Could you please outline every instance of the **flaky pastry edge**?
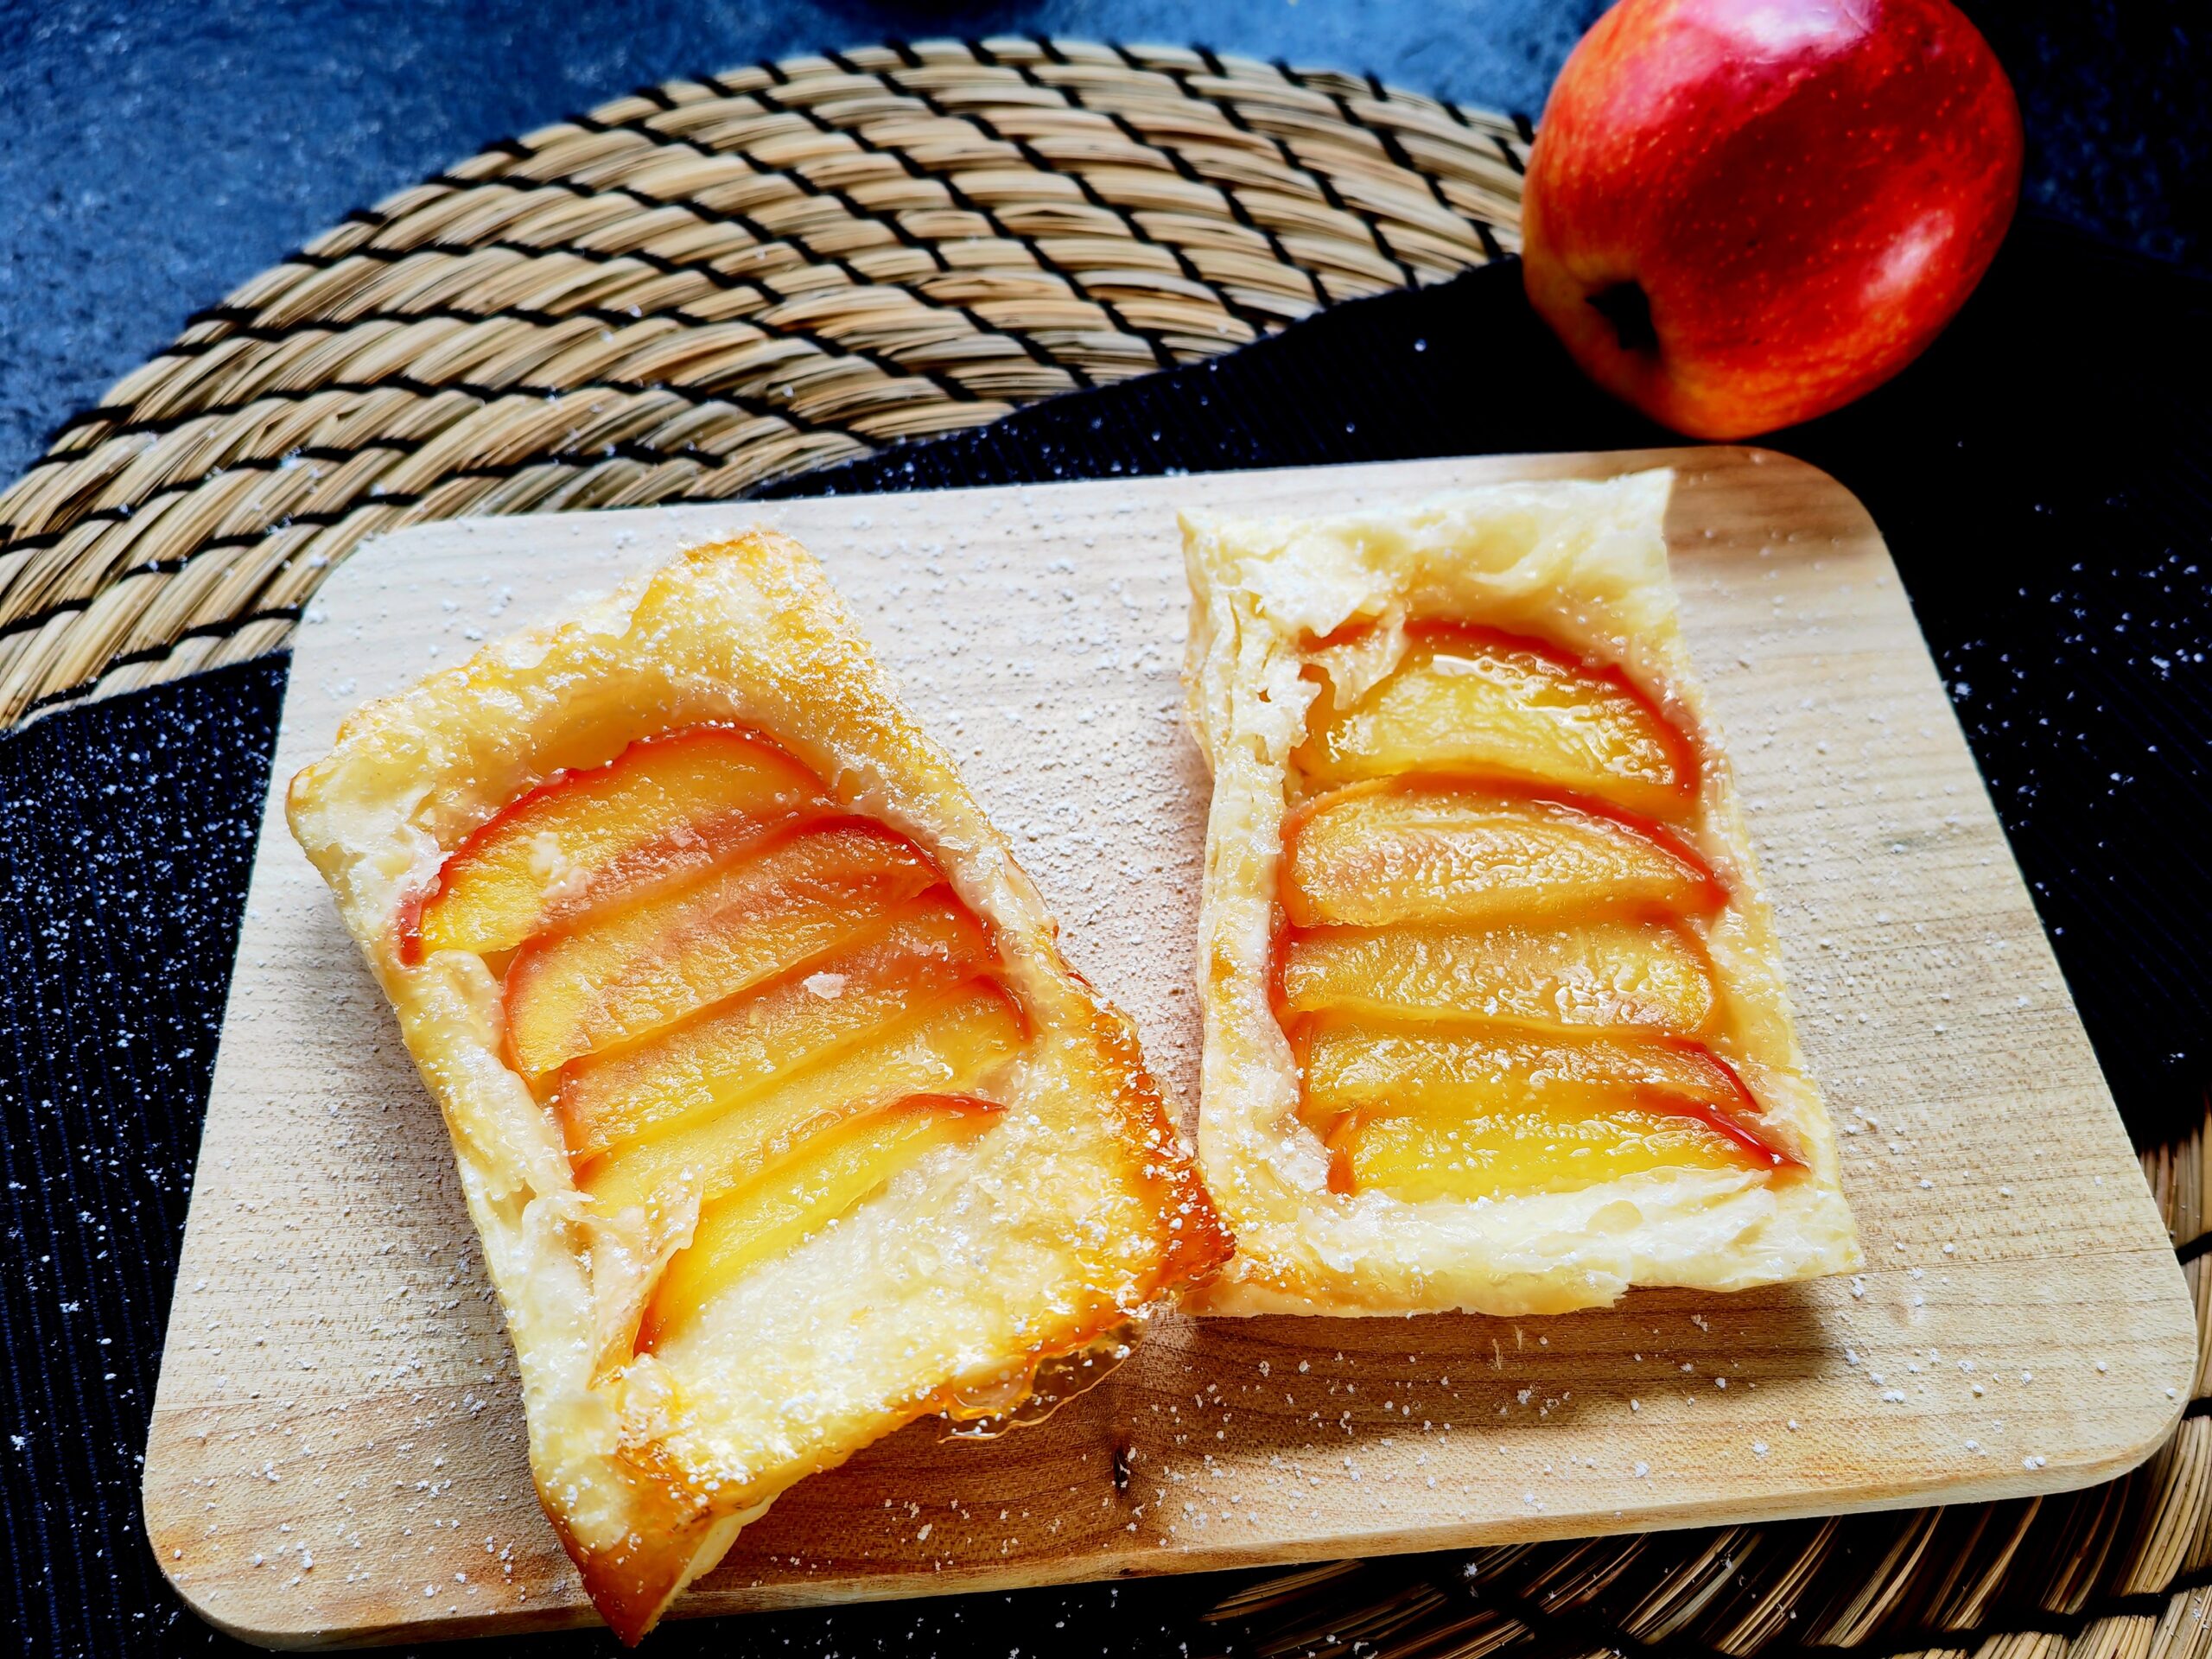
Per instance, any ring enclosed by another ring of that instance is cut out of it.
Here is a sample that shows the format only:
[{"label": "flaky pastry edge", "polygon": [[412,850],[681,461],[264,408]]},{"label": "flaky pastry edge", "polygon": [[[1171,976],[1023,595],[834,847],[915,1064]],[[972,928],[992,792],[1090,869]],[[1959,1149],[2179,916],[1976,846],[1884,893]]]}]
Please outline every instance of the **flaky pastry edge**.
[{"label": "flaky pastry edge", "polygon": [[[1185,678],[1190,723],[1212,772],[1198,957],[1205,1033],[1198,1144],[1201,1172],[1239,1247],[1236,1259],[1191,1302],[1205,1313],[1381,1314],[1452,1310],[1513,1316],[1608,1305],[1636,1284],[1731,1291],[1853,1270],[1861,1262],[1829,1117],[1796,1039],[1776,939],[1722,743],[1681,637],[1662,531],[1672,474],[1653,470],[1609,480],[1510,483],[1458,492],[1407,508],[1305,519],[1233,519],[1192,513],[1181,521],[1192,600]],[[1329,671],[1350,697],[1382,677],[1402,656],[1408,616],[1454,616],[1543,635],[1624,668],[1696,742],[1704,759],[1698,847],[1732,894],[1707,942],[1744,1011],[1745,1042],[1729,1052],[1805,1173],[1776,1185],[1754,1173],[1652,1173],[1583,1190],[1484,1204],[1329,1193],[1320,1140],[1299,1122],[1296,1063],[1271,1006],[1268,982],[1289,762],[1318,687],[1302,674],[1307,642],[1346,632],[1356,641],[1325,652]]]},{"label": "flaky pastry edge", "polygon": [[[558,622],[486,645],[467,662],[358,710],[340,728],[332,753],[293,779],[286,804],[293,834],[332,889],[449,1129],[465,1195],[518,1358],[534,1473],[543,1503],[600,1612],[626,1641],[636,1641],[783,1489],[921,1415],[1000,1415],[1024,1396],[1039,1363],[1110,1342],[1160,1301],[1205,1276],[1230,1249],[1125,1017],[1064,962],[1046,905],[946,757],[905,710],[812,557],[790,538],[758,530],[685,554]],[[410,966],[398,951],[398,917],[466,833],[558,770],[601,765],[639,737],[710,721],[762,731],[814,769],[846,807],[887,822],[931,855],[1000,944],[1008,982],[1039,1028],[1112,1076],[1128,1179],[1151,1199],[1156,1253],[1150,1272],[1066,1310],[1023,1351],[995,1355],[925,1397],[885,1401],[872,1428],[825,1455],[708,1492],[667,1452],[668,1385],[630,1357],[639,1316],[660,1268],[689,1235],[690,1214],[651,1237],[597,1217],[575,1182],[558,1128],[502,1058],[498,986],[480,958],[447,951]]]}]

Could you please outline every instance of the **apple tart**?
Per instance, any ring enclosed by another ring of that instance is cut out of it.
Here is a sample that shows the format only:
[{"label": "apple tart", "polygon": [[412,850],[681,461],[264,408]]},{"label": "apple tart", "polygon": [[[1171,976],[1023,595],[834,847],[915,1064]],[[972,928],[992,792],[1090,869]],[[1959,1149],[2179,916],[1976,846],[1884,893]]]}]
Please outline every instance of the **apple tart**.
[{"label": "apple tart", "polygon": [[1654,472],[1601,482],[1537,482],[1469,491],[1410,509],[1294,521],[1185,520],[1193,602],[1187,678],[1192,721],[1213,772],[1199,953],[1205,1028],[1199,1165],[1239,1254],[1200,1299],[1217,1313],[1552,1313],[1610,1303],[1633,1284],[1732,1290],[1850,1269],[1860,1261],[1828,1117],[1796,1043],[1775,940],[1725,758],[1680,633],[1662,531],[1670,475]]},{"label": "apple tart", "polygon": [[810,556],[787,538],[760,532],[692,552],[558,625],[519,636],[357,713],[289,791],[289,821],[382,985],[452,1137],[470,1211],[518,1352],[538,1492],[601,1614],[632,1642],[781,1491],[922,1414],[1008,1414],[1032,1394],[1040,1363],[1073,1367],[1217,1267],[1230,1249],[1124,1018],[1067,967],[1041,899],[944,754],[905,713]]}]

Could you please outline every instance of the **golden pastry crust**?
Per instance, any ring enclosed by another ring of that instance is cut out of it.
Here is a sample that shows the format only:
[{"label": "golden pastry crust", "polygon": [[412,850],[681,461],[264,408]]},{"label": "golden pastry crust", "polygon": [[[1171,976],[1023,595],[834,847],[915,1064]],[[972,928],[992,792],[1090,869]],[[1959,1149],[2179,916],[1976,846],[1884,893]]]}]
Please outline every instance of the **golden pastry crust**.
[{"label": "golden pastry crust", "polygon": [[[1797,1045],[1776,944],[1726,760],[1678,627],[1662,530],[1671,475],[1657,471],[1605,481],[1512,484],[1452,494],[1409,509],[1302,521],[1184,520],[1185,556],[1194,598],[1186,677],[1192,721],[1215,777],[1208,831],[1199,958],[1205,1028],[1199,1166],[1239,1246],[1236,1260],[1196,1300],[1203,1312],[1362,1314],[1457,1309],[1497,1314],[1552,1313],[1611,1303],[1632,1284],[1735,1289],[1850,1270],[1860,1262],[1828,1116]],[[1715,1046],[1751,1088],[1776,1141],[1805,1166],[1784,1179],[1756,1171],[1651,1171],[1567,1192],[1409,1203],[1381,1192],[1332,1192],[1323,1142],[1299,1119],[1299,1071],[1269,993],[1292,753],[1305,734],[1319,665],[1346,701],[1382,680],[1404,654],[1408,619],[1447,619],[1548,639],[1592,660],[1618,664],[1704,755],[1691,840],[1731,894],[1725,909],[1698,927],[1730,1001],[1730,1021]]]},{"label": "golden pastry crust", "polygon": [[[520,1361],[533,1467],[543,1503],[604,1618],[632,1642],[780,1491],[922,1414],[1000,1412],[1024,1396],[1039,1361],[1109,1339],[1161,1298],[1204,1278],[1230,1249],[1123,1016],[1100,1000],[1059,957],[1054,921],[945,756],[903,709],[811,557],[788,538],[760,531],[687,555],[559,624],[506,640],[351,717],[330,754],[293,780],[289,820],[378,978],[450,1131],[468,1203]],[[405,910],[435,881],[445,855],[494,814],[562,769],[599,766],[644,737],[717,722],[761,733],[814,771],[843,809],[883,821],[921,848],[990,931],[1031,1036],[989,1093],[1004,1109],[988,1135],[904,1171],[859,1210],[723,1294],[677,1338],[634,1354],[640,1311],[697,1211],[676,1205],[653,1230],[638,1209],[607,1217],[578,1187],[559,1126],[504,1058],[500,984],[482,957],[447,949],[410,965],[401,945]]]}]

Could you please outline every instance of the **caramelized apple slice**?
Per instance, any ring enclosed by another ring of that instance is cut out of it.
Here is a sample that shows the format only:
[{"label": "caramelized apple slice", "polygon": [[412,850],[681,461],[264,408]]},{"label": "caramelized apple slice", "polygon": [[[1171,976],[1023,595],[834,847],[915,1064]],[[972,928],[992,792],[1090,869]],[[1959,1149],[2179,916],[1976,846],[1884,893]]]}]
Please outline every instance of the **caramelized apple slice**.
[{"label": "caramelized apple slice", "polygon": [[1715,1012],[1716,995],[1708,963],[1695,941],[1673,925],[1597,922],[1551,930],[1412,926],[1375,930],[1326,928],[1294,933],[1286,943],[1279,972],[1280,1009],[1285,1015],[1337,1010],[1378,1018],[1452,1019],[1469,1015],[1561,1026],[1642,1027],[1693,1035],[1705,1027]]},{"label": "caramelized apple slice", "polygon": [[702,1209],[691,1243],[671,1259],[640,1322],[637,1350],[647,1352],[685,1323],[717,1294],[852,1210],[889,1179],[936,1147],[975,1139],[993,1124],[1001,1109],[989,1103],[966,1097],[921,1096],[849,1117],[810,1141],[792,1158]]},{"label": "caramelized apple slice", "polygon": [[571,1156],[579,1165],[645,1133],[664,1133],[699,1115],[721,1110],[770,1085],[780,1076],[830,1057],[995,964],[996,957],[979,923],[947,895],[931,893],[892,912],[856,944],[804,964],[760,990],[705,1011],[637,1045],[574,1060],[561,1069],[553,1097]]},{"label": "caramelized apple slice", "polygon": [[512,950],[563,915],[670,883],[714,861],[764,825],[823,803],[817,781],[794,760],[766,743],[734,730],[702,727],[632,744],[609,764],[590,771],[563,773],[516,801],[475,831],[446,858],[435,886],[403,934],[403,956],[414,962],[429,951],[453,949],[490,954]]},{"label": "caramelized apple slice", "polygon": [[1584,920],[1658,911],[1684,915],[1709,912],[1726,903],[1726,890],[1698,855],[1662,828],[1618,812],[1454,780],[1407,778],[1349,785],[1300,806],[1287,823],[1281,900],[1292,925],[1376,927],[1404,923],[1452,923],[1480,925],[1561,918]]},{"label": "caramelized apple slice", "polygon": [[579,1175],[579,1185],[610,1211],[665,1202],[687,1187],[709,1203],[779,1162],[843,1117],[916,1094],[972,1094],[984,1077],[1019,1050],[1026,1036],[1022,1018],[1007,994],[995,983],[973,982],[882,1030],[874,1039],[801,1071],[717,1116],[620,1147],[588,1165]]},{"label": "caramelized apple slice", "polygon": [[1735,1170],[1770,1168],[1771,1160],[1701,1119],[1618,1105],[1586,1113],[1524,1103],[1463,1117],[1422,1115],[1375,1117],[1359,1111],[1344,1117],[1331,1137],[1331,1189],[1349,1194],[1377,1189],[1409,1202],[1437,1198],[1471,1200],[1568,1192],[1655,1170]]},{"label": "caramelized apple slice", "polygon": [[1351,706],[1323,715],[1293,760],[1311,780],[1325,785],[1422,769],[1491,776],[1593,796],[1635,812],[1676,817],[1693,804],[1698,769],[1692,745],[1618,668],[1592,668],[1541,642],[1473,627],[1415,625],[1400,666]]},{"label": "caramelized apple slice", "polygon": [[1700,1044],[1680,1039],[1549,1034],[1475,1021],[1462,1024],[1358,1022],[1327,1015],[1313,1017],[1296,1033],[1305,1070],[1302,1113],[1309,1124],[1325,1132],[1347,1113],[1363,1112],[1371,1119],[1405,1116],[1448,1122],[1538,1112],[1579,1119],[1626,1107],[1697,1118],[1770,1161],[1777,1158],[1759,1132],[1758,1104],[1732,1069]]},{"label": "caramelized apple slice", "polygon": [[507,973],[504,991],[511,1054],[518,1069],[533,1077],[599,1049],[636,1039],[835,949],[875,926],[885,912],[937,884],[942,878],[906,839],[870,823],[840,820],[811,824],[756,851],[750,849],[690,885],[608,914],[594,912],[584,925],[532,940],[517,955]]}]

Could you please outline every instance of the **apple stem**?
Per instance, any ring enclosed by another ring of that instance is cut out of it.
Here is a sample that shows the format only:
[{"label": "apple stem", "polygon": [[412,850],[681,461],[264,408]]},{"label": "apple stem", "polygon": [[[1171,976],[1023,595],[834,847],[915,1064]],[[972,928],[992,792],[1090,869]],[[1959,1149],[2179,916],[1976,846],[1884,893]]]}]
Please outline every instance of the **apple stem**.
[{"label": "apple stem", "polygon": [[1631,280],[1618,283],[1588,296],[1587,301],[1614,328],[1621,348],[1626,352],[1656,352],[1659,343],[1652,319],[1648,296],[1638,283]]}]

